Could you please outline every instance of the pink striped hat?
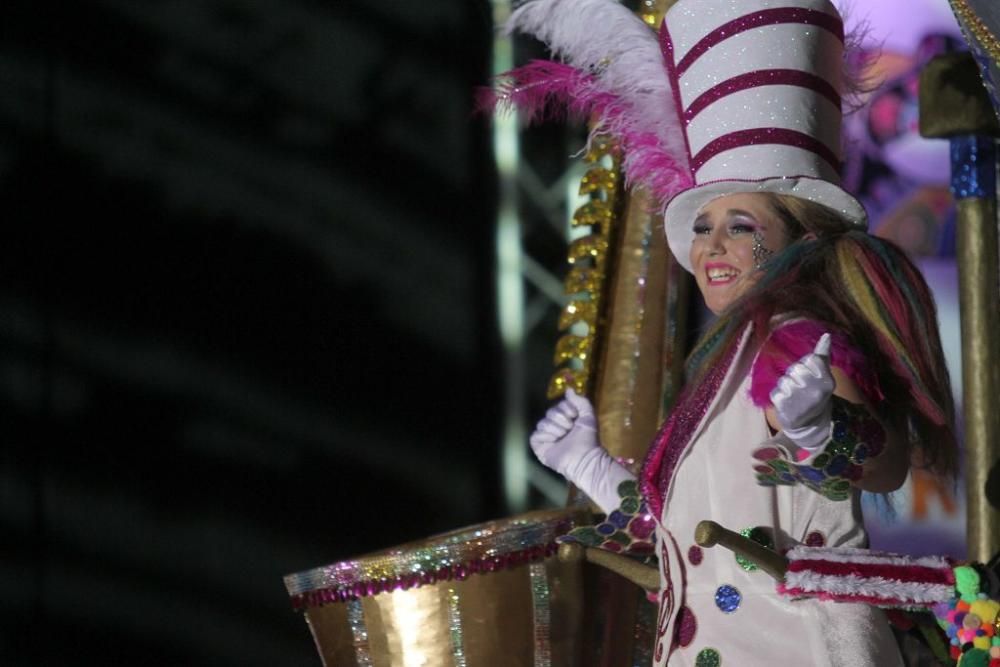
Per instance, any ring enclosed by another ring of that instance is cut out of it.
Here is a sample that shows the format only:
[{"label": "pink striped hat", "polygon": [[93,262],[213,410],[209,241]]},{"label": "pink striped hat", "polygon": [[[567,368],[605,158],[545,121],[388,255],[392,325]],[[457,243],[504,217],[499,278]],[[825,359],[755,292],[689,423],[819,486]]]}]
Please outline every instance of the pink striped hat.
[{"label": "pink striped hat", "polygon": [[685,140],[687,162],[694,184],[671,198],[665,207],[665,228],[671,250],[682,265],[691,272],[689,253],[694,236],[691,226],[700,209],[715,198],[734,193],[768,192],[795,196],[829,206],[863,229],[867,226],[866,212],[858,201],[840,187],[841,104],[844,38],[843,23],[835,7],[827,0],[681,0],[668,11],[660,32],[660,44]]},{"label": "pink striped hat", "polygon": [[797,196],[826,205],[864,229],[867,220],[862,206],[839,186],[841,105],[844,83],[844,32],[841,17],[829,0],[679,0],[667,13],[659,36],[617,0],[525,0],[512,14],[505,29],[530,34],[546,43],[560,62],[536,61],[505,73],[481,99],[483,106],[517,107],[529,122],[564,112],[591,120],[593,133],[611,133],[623,147],[623,167],[628,183],[644,185],[665,213],[667,241],[679,262],[690,271],[689,251],[693,237],[692,224],[700,208],[716,197],[739,192],[771,192]]}]

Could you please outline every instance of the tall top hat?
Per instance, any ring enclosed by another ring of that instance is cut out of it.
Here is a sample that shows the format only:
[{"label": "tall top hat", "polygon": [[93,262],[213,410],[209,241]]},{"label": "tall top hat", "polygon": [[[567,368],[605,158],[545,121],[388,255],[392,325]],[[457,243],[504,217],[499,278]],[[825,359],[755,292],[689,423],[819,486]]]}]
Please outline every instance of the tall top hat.
[{"label": "tall top hat", "polygon": [[714,198],[738,192],[766,192],[796,196],[825,205],[863,228],[867,223],[863,207],[839,186],[841,106],[844,72],[844,35],[842,19],[829,0],[679,0],[667,13],[658,37],[640,20],[615,0],[530,0],[513,14],[507,29],[528,32],[545,42],[564,63],[536,62],[510,72],[498,91],[498,101],[515,105],[531,114],[545,113],[554,104],[595,118],[594,131],[615,133],[624,148],[623,167],[629,182],[644,184],[663,207],[668,242],[678,261],[688,270],[693,221],[701,208]]},{"label": "tall top hat", "polygon": [[791,195],[826,205],[860,226],[865,226],[866,214],[857,200],[839,187],[841,107],[844,33],[841,18],[829,0],[753,0],[745,3],[728,0],[682,0],[667,13],[660,35],[665,65],[673,87],[675,108],[683,125],[688,162],[695,185],[671,198],[665,207],[665,222],[669,244],[679,262],[691,271],[688,254],[693,237],[692,224],[699,210],[712,199],[729,193],[764,192]]}]

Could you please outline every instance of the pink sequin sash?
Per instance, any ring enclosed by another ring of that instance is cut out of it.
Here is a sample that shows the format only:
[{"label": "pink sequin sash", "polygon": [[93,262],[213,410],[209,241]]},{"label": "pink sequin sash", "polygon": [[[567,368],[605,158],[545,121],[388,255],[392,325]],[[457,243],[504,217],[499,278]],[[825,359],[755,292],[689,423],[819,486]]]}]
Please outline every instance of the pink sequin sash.
[{"label": "pink sequin sash", "polygon": [[656,436],[645,459],[640,475],[641,490],[653,515],[660,521],[676,467],[691,443],[693,434],[701,423],[720,388],[739,350],[743,349],[749,330],[749,325],[722,358],[708,373],[705,379],[695,389],[685,388],[680,395],[676,406]]}]

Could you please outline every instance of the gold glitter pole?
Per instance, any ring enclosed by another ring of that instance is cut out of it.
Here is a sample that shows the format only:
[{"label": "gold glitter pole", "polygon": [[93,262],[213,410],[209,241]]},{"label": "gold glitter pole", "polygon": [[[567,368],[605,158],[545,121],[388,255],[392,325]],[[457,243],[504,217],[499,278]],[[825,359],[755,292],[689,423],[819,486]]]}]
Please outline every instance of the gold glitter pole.
[{"label": "gold glitter pole", "polygon": [[[634,190],[624,195],[613,242],[613,272],[609,274],[600,360],[593,393],[598,414],[602,443],[613,456],[641,461],[680,384],[686,323],[686,306],[690,282],[686,273],[675,261],[667,248],[661,218],[644,191]],[[651,27],[658,27],[666,10],[676,0],[642,0],[638,15]]]},{"label": "gold glitter pole", "polygon": [[778,582],[783,582],[788,566],[788,561],[784,556],[740,534],[726,529],[714,521],[705,520],[698,523],[696,527],[695,540],[699,546],[709,548],[720,545],[747,559],[768,574]]},{"label": "gold glitter pole", "polygon": [[[607,261],[602,264],[607,283],[603,287],[601,308],[595,315],[599,340],[594,342],[591,393],[597,411],[601,442],[613,456],[641,461],[663,416],[663,399],[678,387],[680,364],[674,363],[682,357],[687,277],[668,252],[661,220],[644,191],[619,192],[621,177],[615,181],[612,233],[606,238],[609,245]],[[588,572],[586,589],[587,603],[582,664],[592,667],[624,667],[651,663],[652,637],[643,637],[637,630],[642,613],[640,605],[649,605],[640,589],[623,580],[622,576],[647,589],[658,587],[658,571],[594,549],[586,549],[581,557],[602,569]],[[671,0],[642,0],[638,15],[652,28],[658,27]]]},{"label": "gold glitter pole", "polygon": [[[965,471],[967,502],[967,558],[987,562],[1000,547],[1000,513],[990,507],[985,494],[986,479],[1000,452],[1000,414],[994,402],[1000,393],[1000,314],[996,297],[1000,278],[995,171],[988,168],[987,183],[971,182],[969,175],[978,172],[981,165],[971,164],[953,174],[953,189],[958,200],[957,251],[960,287],[965,435]],[[931,62],[922,74],[920,85],[920,125],[923,136],[955,139],[977,134],[987,150],[978,155],[979,160],[995,161],[994,137],[1000,135],[997,118],[978,78],[978,70],[970,55],[961,54],[942,57]]]},{"label": "gold glitter pole", "polygon": [[561,561],[572,563],[583,561],[594,563],[619,575],[645,589],[656,591],[659,587],[659,573],[657,568],[645,565],[633,558],[601,549],[586,547],[577,543],[562,543],[559,548],[558,554]]},{"label": "gold glitter pole", "polygon": [[997,460],[1000,434],[996,397],[1000,394],[1000,376],[998,372],[1000,320],[997,301],[998,269],[998,247],[996,202],[985,198],[966,198],[958,202],[959,222],[957,244],[959,266],[965,432],[965,470],[967,501],[967,557],[985,563],[1000,549],[1000,513],[989,505],[984,490],[989,471]]}]

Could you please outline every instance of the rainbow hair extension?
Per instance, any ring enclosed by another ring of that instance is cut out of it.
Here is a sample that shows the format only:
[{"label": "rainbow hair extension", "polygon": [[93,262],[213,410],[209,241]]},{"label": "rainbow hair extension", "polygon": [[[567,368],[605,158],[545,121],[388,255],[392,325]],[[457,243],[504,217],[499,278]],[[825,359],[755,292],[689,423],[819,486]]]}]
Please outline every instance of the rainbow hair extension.
[{"label": "rainbow hair extension", "polygon": [[790,317],[814,320],[864,353],[876,380],[880,401],[871,405],[881,419],[907,438],[922,464],[944,474],[953,474],[957,463],[953,399],[938,332],[934,300],[921,274],[898,245],[860,231],[848,231],[795,242],[774,257],[761,270],[753,287],[728,309],[706,331],[689,356],[686,366],[689,382],[696,384],[703,380],[707,371],[737,343],[747,323],[754,323],[752,344],[760,349],[776,321]]},{"label": "rainbow hair extension", "polygon": [[[875,237],[847,235],[836,247],[837,261],[845,289],[876,333],[879,346],[892,364],[894,371],[904,380],[919,411],[929,422],[941,426],[948,424],[954,417],[948,377],[935,371],[944,367],[936,319],[936,309],[929,289],[917,270],[898,247]],[[947,394],[942,395],[941,388],[947,389]]]}]

